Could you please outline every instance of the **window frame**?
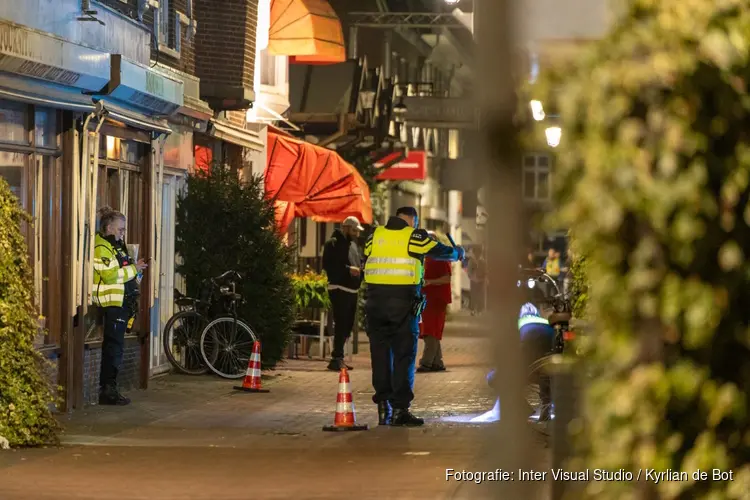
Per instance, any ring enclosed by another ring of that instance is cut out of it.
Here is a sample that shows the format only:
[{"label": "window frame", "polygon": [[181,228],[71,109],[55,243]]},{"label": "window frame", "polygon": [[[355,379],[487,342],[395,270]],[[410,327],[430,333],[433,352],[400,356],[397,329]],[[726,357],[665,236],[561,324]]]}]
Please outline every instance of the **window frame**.
[{"label": "window frame", "polygon": [[[32,223],[22,222],[20,227],[26,244],[34,289],[34,304],[39,316],[39,332],[33,344],[40,349],[60,347],[63,323],[62,302],[64,293],[62,252],[44,251],[46,242],[60,242],[62,234],[62,111],[51,108],[34,106],[30,104],[20,104],[16,101],[0,100],[0,106],[9,103],[11,107],[22,108],[25,114],[26,144],[4,141],[0,137],[0,152],[22,155],[20,204],[23,210],[32,216]],[[37,118],[42,111],[55,121],[51,132],[55,141],[52,146],[38,144]]]},{"label": "window frame", "polygon": [[192,4],[192,0],[187,0],[186,6],[187,14],[176,10],[173,3],[170,10],[170,0],[161,0],[155,1],[151,0],[150,4],[153,10],[153,31],[156,37],[158,51],[164,54],[179,60],[181,58],[182,44],[182,36],[183,26],[187,29],[186,34],[189,39],[195,28],[195,22],[192,15],[193,8]]},{"label": "window frame", "polygon": [[[546,203],[550,202],[552,198],[551,187],[552,165],[552,156],[545,153],[525,153],[522,158],[522,193],[524,202],[541,203]],[[533,193],[532,197],[527,195],[527,174],[533,175],[534,180]],[[539,196],[540,177],[546,175],[546,181],[547,187],[546,192],[546,196]],[[540,165],[540,158],[547,158],[547,165]],[[527,159],[533,158],[533,165],[527,165]]]}]

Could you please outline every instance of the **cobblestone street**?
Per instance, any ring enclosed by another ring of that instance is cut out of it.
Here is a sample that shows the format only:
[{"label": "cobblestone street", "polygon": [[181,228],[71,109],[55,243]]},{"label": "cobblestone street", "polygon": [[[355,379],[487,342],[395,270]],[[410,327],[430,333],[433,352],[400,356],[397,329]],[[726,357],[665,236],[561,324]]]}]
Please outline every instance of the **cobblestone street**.
[{"label": "cobblestone street", "polygon": [[452,421],[450,417],[467,417],[487,412],[493,405],[484,379],[487,369],[485,342],[477,334],[471,318],[460,316],[448,326],[443,348],[448,372],[417,374],[413,412],[428,419],[424,428],[378,428],[371,386],[367,346],[351,361],[355,369],[350,373],[358,422],[371,425],[367,432],[323,433],[321,427],[332,422],[337,391],[338,374],[327,370],[323,361],[290,360],[264,375],[263,386],[271,391],[268,395],[232,392],[234,382],[215,378],[170,375],[153,380],[149,390],[131,393],[133,404],[126,408],[93,407],[64,418],[66,429],[63,449],[26,450],[0,453],[0,481],[3,499],[49,498],[80,499],[148,499],[347,498],[485,498],[481,486],[445,482],[445,469],[474,469],[480,444],[490,439],[493,425],[473,425]]}]

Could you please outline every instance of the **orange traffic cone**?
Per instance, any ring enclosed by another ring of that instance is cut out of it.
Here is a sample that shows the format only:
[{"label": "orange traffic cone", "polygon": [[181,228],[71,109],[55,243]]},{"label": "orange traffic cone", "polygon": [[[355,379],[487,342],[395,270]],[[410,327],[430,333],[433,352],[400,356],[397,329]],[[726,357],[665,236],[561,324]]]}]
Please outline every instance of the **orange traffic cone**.
[{"label": "orange traffic cone", "polygon": [[346,368],[342,368],[340,373],[336,409],[333,425],[328,425],[323,427],[323,431],[356,431],[369,430],[366,424],[360,425],[356,424],[356,419],[353,400],[348,372]]},{"label": "orange traffic cone", "polygon": [[267,393],[271,391],[261,388],[261,372],[260,341],[255,341],[253,345],[253,350],[248,363],[248,367],[243,382],[242,386],[235,386],[234,389],[239,391],[261,393]]}]

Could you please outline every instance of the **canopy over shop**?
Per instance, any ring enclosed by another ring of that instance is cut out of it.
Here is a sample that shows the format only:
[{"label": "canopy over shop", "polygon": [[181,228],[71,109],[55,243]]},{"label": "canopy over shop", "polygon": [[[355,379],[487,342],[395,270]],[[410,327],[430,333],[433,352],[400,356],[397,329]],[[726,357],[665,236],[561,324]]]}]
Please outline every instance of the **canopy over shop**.
[{"label": "canopy over shop", "polygon": [[311,64],[332,64],[344,62],[346,58],[344,40],[341,23],[334,10],[326,0],[271,0],[268,49],[271,54],[289,56],[292,63]]},{"label": "canopy over shop", "polygon": [[353,166],[345,161],[334,151],[293,138],[269,132],[268,137],[268,161],[265,176],[265,188],[267,196],[275,201],[277,209],[277,227],[281,234],[285,234],[295,217],[310,217],[317,222],[339,222],[350,216],[355,216],[363,223],[368,224],[372,223],[372,209],[369,189],[365,181]]}]

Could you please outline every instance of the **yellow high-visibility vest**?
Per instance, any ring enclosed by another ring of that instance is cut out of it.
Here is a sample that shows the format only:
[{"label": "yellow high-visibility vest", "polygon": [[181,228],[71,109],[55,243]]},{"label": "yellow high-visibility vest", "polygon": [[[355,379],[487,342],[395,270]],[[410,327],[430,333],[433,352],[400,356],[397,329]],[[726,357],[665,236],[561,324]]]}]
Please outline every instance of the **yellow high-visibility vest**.
[{"label": "yellow high-visibility vest", "polygon": [[116,250],[108,240],[97,234],[95,239],[94,258],[94,276],[92,292],[93,304],[102,307],[122,307],[125,293],[125,283],[135,278],[137,274],[136,266],[132,264],[121,267],[117,258]]},{"label": "yellow high-visibility vest", "polygon": [[423,276],[423,267],[421,261],[408,255],[409,243],[414,229],[410,227],[399,230],[389,230],[382,226],[375,229],[372,240],[372,247],[365,266],[365,282],[369,284],[386,285],[417,285],[421,283]]},{"label": "yellow high-visibility vest", "polygon": [[559,259],[555,258],[556,259],[548,259],[546,265],[546,273],[552,277],[556,277],[559,276],[561,271]]}]

